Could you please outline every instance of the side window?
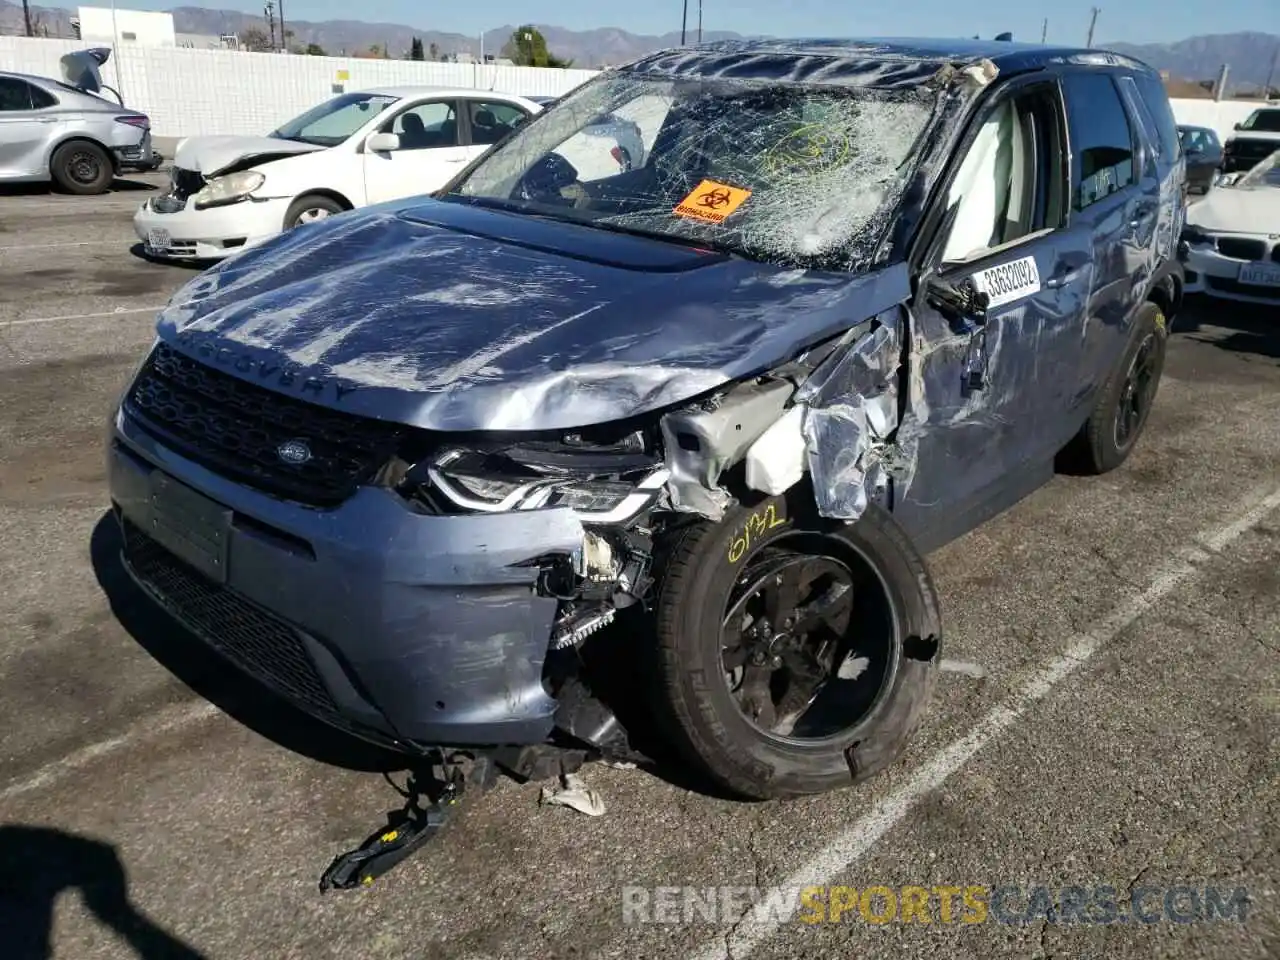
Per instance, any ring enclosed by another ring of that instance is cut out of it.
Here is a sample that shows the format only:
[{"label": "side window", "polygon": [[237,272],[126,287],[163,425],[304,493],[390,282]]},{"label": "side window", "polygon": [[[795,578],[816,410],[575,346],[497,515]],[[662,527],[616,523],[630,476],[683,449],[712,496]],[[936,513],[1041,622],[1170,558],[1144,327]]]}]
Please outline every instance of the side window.
[{"label": "side window", "polygon": [[476,145],[490,145],[496,143],[529,118],[527,113],[512,104],[497,102],[468,101],[472,143]]},{"label": "side window", "polygon": [[452,101],[436,101],[417,105],[399,114],[382,131],[397,133],[401,139],[401,150],[429,149],[459,146],[459,141],[456,104]]},{"label": "side window", "polygon": [[1180,143],[1176,120],[1164,85],[1155,75],[1143,74],[1133,78],[1146,108],[1154,120],[1158,133],[1162,157],[1177,159]]},{"label": "side window", "polygon": [[1128,116],[1112,78],[1105,73],[1076,73],[1064,77],[1072,146],[1072,181],[1073,209],[1080,211],[1134,184],[1137,180],[1134,165],[1134,139]]},{"label": "side window", "polygon": [[56,97],[44,90],[33,85],[29,85],[29,91],[31,96],[32,104],[34,109],[45,109],[56,106],[59,102]]},{"label": "side window", "polygon": [[1065,182],[1062,160],[1062,138],[1057,96],[1049,86],[1028,89],[1002,101],[986,114],[948,190],[947,207],[955,212],[942,254],[943,263],[967,260],[1036,232],[1063,225]]},{"label": "side window", "polygon": [[28,111],[34,108],[31,93],[32,87],[24,81],[10,77],[0,77],[0,112]]}]

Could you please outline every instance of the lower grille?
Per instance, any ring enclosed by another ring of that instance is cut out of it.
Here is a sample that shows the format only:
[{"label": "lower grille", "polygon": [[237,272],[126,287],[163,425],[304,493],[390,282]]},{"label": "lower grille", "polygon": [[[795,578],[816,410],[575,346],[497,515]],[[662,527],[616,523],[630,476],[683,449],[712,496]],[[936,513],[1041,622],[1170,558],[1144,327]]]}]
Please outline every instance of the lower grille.
[{"label": "lower grille", "polygon": [[246,672],[254,676],[306,711],[334,725],[350,729],[319,675],[295,629],[229,589],[212,582],[174,556],[127,520],[123,521],[125,561],[137,579],[156,595],[157,599],[195,633]]},{"label": "lower grille", "polygon": [[1217,248],[1222,255],[1236,259],[1251,261],[1261,260],[1266,257],[1267,249],[1267,244],[1265,240],[1227,237],[1222,237],[1217,240]]}]

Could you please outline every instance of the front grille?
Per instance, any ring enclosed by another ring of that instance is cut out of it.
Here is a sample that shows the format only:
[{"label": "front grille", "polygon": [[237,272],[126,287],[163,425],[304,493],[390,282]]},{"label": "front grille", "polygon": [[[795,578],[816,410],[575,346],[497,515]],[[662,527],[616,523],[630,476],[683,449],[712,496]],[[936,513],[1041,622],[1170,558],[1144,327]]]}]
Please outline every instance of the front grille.
[{"label": "front grille", "polygon": [[1241,283],[1237,280],[1205,275],[1205,281],[1208,286],[1223,292],[1240,294],[1280,302],[1280,288],[1245,284]]},{"label": "front grille", "polygon": [[124,559],[136,578],[180,621],[239,667],[313,715],[342,726],[347,726],[294,628],[230,590],[211,581],[182,562],[126,519],[122,524],[124,535]]},{"label": "front grille", "polygon": [[[337,412],[258,386],[188,358],[166,344],[159,344],[144,364],[126,398],[125,411],[166,446],[224,476],[273,495],[316,507],[334,507],[352,495],[361,484],[369,482],[394,453],[405,433],[405,428],[378,420]],[[300,464],[286,463],[277,452],[287,442],[301,440],[311,452],[311,458]]]},{"label": "front grille", "polygon": [[1236,259],[1252,261],[1265,259],[1267,252],[1267,243],[1262,240],[1226,237],[1222,237],[1217,240],[1217,249],[1222,255]]}]

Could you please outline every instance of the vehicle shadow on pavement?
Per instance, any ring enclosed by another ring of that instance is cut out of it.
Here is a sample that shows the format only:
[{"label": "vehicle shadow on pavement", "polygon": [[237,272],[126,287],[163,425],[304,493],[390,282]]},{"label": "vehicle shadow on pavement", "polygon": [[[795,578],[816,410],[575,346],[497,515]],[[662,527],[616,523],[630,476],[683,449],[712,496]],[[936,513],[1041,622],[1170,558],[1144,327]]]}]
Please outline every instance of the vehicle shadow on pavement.
[{"label": "vehicle shadow on pavement", "polygon": [[1225,350],[1280,360],[1280,323],[1277,319],[1280,308],[1227,301],[1216,301],[1206,298],[1189,299],[1172,324],[1172,332]]},{"label": "vehicle shadow on pavement", "polygon": [[159,266],[170,267],[187,270],[196,273],[201,272],[213,265],[217,261],[189,260],[168,260],[148,255],[142,243],[135,243],[129,249],[129,253],[137,259]]},{"label": "vehicle shadow on pavement", "polygon": [[[58,190],[52,183],[42,182],[38,183],[0,185],[0,197],[36,197],[51,196],[64,197],[69,200],[76,199],[76,195]],[[155,184],[127,178],[116,178],[112,182],[106,194],[146,191],[155,191],[160,188]],[[83,199],[93,200],[92,195]]]},{"label": "vehicle shadow on pavement", "polygon": [[129,901],[126,871],[113,845],[50,828],[25,825],[0,825],[0,932],[5,960],[45,960],[52,957],[52,927],[55,903],[64,891],[77,890],[85,907],[132,948],[141,960],[205,960],[202,954],[155,924]]},{"label": "vehicle shadow on pavement", "polygon": [[109,511],[100,518],[91,535],[90,556],[95,575],[117,621],[152,658],[194,692],[249,729],[294,753],[322,763],[354,771],[388,773],[406,769],[405,758],[347,735],[308,716],[230,664],[156,604],[134,583],[120,560],[121,540],[118,525]]}]

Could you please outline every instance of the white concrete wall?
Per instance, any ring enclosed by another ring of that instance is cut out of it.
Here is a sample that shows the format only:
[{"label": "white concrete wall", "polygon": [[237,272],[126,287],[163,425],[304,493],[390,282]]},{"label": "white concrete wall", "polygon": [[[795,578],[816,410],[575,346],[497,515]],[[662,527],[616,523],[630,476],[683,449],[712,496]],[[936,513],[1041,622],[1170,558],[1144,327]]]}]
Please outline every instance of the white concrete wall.
[{"label": "white concrete wall", "polygon": [[[122,46],[103,69],[103,81],[121,91],[128,105],[151,116],[155,135],[175,137],[204,134],[262,134],[332,95],[331,88],[340,70],[347,70],[346,90],[390,84],[426,84],[494,89],[521,95],[561,95],[595,75],[596,71],[545,69],[256,53],[219,50]],[[0,37],[0,68],[60,78],[59,56],[88,45],[82,41]],[[1171,100],[1178,123],[1213,127],[1222,139],[1259,104],[1253,101]]]},{"label": "white concrete wall", "polygon": [[1178,124],[1208,127],[1215,130],[1220,140],[1224,141],[1234,133],[1234,125],[1248,117],[1254,110],[1267,104],[1262,101],[1225,100],[1218,102],[1200,99],[1179,99],[1170,101]]},{"label": "white concrete wall", "polygon": [[[155,136],[178,137],[205,134],[263,134],[331,96],[339,71],[346,70],[345,90],[403,84],[422,84],[493,89],[519,95],[559,96],[595,75],[597,71],[569,70],[277,54],[179,48],[119,48],[102,69],[103,82],[121,92],[127,105],[150,116]],[[90,45],[80,41],[0,36],[0,68],[61,79],[60,56]]]}]

